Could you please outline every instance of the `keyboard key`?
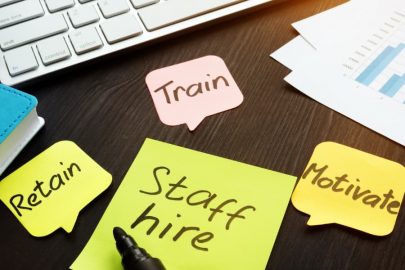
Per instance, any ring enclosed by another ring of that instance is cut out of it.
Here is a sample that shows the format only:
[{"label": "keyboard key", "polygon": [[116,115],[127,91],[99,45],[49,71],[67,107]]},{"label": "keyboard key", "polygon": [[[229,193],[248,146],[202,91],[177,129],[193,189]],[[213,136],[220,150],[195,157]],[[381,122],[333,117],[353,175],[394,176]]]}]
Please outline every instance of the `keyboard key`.
[{"label": "keyboard key", "polygon": [[20,1],[22,0],[0,0],[0,7],[10,4]]},{"label": "keyboard key", "polygon": [[40,3],[39,0],[28,0],[22,2],[7,6],[0,9],[0,29],[9,26],[28,20],[39,17],[44,15],[44,12]]},{"label": "keyboard key", "polygon": [[105,18],[109,18],[115,16],[125,13],[129,11],[129,7],[126,0],[98,0],[98,5],[102,13]]},{"label": "keyboard key", "polygon": [[159,2],[159,0],[131,0],[132,4],[135,8],[140,8]]},{"label": "keyboard key", "polygon": [[92,23],[99,21],[99,17],[97,12],[94,6],[92,5],[84,5],[79,7],[72,9],[68,11],[68,15],[71,21],[72,25],[76,28]]},{"label": "keyboard key", "polygon": [[139,10],[139,14],[146,28],[151,31],[186,20],[224,7],[244,1],[245,0],[171,0],[167,1],[161,2],[159,4],[148,6]]},{"label": "keyboard key", "polygon": [[76,53],[78,54],[82,54],[102,47],[104,45],[103,44],[98,34],[96,29],[93,27],[89,27],[91,28],[85,28],[78,30],[75,31],[69,34],[69,37]]},{"label": "keyboard key", "polygon": [[44,65],[48,65],[54,63],[70,58],[71,54],[67,45],[64,38],[61,36],[56,36],[38,42],[37,44],[37,48],[41,58]]},{"label": "keyboard key", "polygon": [[38,68],[38,64],[35,56],[31,46],[26,46],[12,50],[5,53],[4,56],[9,72],[11,76],[15,76]]},{"label": "keyboard key", "polygon": [[133,37],[142,34],[142,30],[137,20],[134,15],[128,14],[124,14],[105,21],[100,26],[105,37],[109,44],[111,44]]},{"label": "keyboard key", "polygon": [[45,0],[45,2],[50,12],[54,12],[62,10],[68,8],[73,7],[75,3],[74,0]]},{"label": "keyboard key", "polygon": [[68,27],[62,15],[58,14],[59,15],[52,15],[43,17],[29,21],[13,26],[0,30],[0,46],[2,50],[8,50],[43,38],[67,31]]}]

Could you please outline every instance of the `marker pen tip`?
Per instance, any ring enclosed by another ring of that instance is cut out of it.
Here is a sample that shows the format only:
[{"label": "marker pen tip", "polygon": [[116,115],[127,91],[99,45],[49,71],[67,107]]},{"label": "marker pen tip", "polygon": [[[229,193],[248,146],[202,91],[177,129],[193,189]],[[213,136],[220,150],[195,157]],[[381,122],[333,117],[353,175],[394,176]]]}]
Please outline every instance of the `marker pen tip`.
[{"label": "marker pen tip", "polygon": [[126,232],[121,228],[119,227],[114,227],[113,232],[114,237],[117,242],[119,238],[120,239],[121,239],[127,236]]}]

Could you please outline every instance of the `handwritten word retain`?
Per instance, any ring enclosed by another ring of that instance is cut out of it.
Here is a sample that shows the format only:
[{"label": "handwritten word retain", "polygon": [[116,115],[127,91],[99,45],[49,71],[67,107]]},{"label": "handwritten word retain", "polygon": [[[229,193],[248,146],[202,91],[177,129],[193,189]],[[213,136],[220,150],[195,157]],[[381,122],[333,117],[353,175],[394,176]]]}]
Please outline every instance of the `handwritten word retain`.
[{"label": "handwritten word retain", "polygon": [[[18,194],[13,195],[10,199],[10,203],[18,215],[22,216],[21,210],[33,211],[33,207],[35,207],[39,205],[55,191],[59,190],[63,186],[69,181],[75,177],[75,171],[80,174],[81,170],[79,165],[75,163],[71,163],[69,166],[60,173],[57,173],[51,176],[47,182],[40,180],[36,180],[35,183],[36,183],[33,189],[34,192],[28,195]],[[60,162],[60,165],[63,166],[63,162]]]}]

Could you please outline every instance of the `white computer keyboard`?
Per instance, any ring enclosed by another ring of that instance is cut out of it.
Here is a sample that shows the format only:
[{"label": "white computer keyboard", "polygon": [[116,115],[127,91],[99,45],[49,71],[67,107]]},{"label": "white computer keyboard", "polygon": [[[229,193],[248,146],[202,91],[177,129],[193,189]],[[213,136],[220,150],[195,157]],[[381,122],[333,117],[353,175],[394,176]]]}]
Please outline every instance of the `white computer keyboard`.
[{"label": "white computer keyboard", "polygon": [[147,43],[151,41],[189,28],[236,13],[266,4],[273,0],[0,0],[0,82],[10,85],[22,83],[110,53]]}]

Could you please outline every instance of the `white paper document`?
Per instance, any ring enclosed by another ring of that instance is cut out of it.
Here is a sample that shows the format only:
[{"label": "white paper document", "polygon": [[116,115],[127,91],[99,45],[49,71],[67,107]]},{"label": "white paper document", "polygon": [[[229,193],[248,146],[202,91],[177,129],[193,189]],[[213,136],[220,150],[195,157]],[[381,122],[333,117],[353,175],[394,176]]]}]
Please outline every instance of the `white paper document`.
[{"label": "white paper document", "polygon": [[383,94],[373,91],[349,78],[340,76],[333,72],[324,69],[318,65],[311,64],[304,70],[294,71],[285,78],[287,82],[308,96],[332,109],[397,142],[405,146],[405,106],[399,103]]},{"label": "white paper document", "polygon": [[405,6],[401,0],[353,0],[336,8],[294,24],[294,27],[303,35],[296,38],[289,43],[272,54],[272,57],[293,71],[285,80],[305,94],[319,102],[379,133],[405,146]]}]

